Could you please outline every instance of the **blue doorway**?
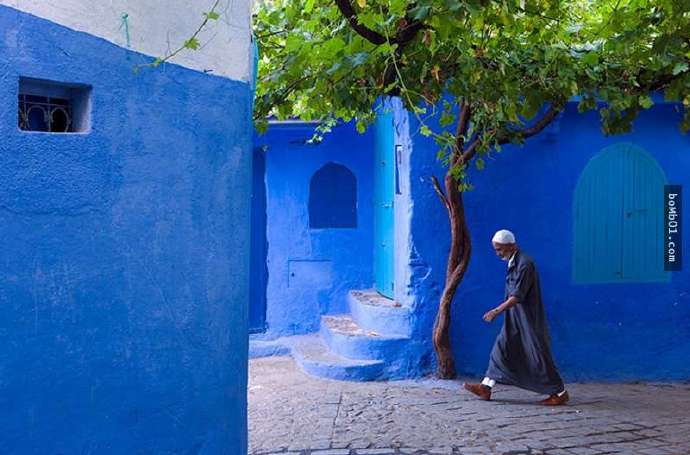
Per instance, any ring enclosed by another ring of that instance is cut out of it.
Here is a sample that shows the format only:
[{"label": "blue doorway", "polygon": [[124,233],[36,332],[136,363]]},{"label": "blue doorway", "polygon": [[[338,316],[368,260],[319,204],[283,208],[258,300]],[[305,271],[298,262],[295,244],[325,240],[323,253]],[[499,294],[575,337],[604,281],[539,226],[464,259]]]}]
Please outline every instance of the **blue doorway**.
[{"label": "blue doorway", "polygon": [[250,250],[251,248],[250,266],[249,333],[257,333],[266,331],[266,296],[268,272],[267,267],[267,240],[266,235],[267,209],[265,175],[265,151],[261,148],[255,148],[253,152],[252,190],[251,229]]},{"label": "blue doorway", "polygon": [[374,238],[375,288],[381,294],[392,299],[394,295],[394,216],[395,172],[394,121],[393,112],[380,111],[376,121],[374,185],[374,225],[375,233]]}]

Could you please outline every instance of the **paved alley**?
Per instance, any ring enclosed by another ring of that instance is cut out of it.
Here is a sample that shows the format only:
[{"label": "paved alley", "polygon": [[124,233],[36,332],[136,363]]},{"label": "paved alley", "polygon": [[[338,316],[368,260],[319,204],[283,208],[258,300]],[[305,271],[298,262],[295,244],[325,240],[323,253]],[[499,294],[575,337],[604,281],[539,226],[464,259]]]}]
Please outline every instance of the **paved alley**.
[{"label": "paved alley", "polygon": [[571,403],[556,409],[535,404],[541,397],[521,390],[498,386],[492,402],[483,402],[460,390],[461,381],[438,381],[434,380],[362,383],[323,380],[305,375],[288,356],[250,360],[249,401],[249,454],[254,455],[291,454],[314,455],[380,455],[403,454],[434,455],[440,454],[567,455],[633,454],[638,455],[690,455],[690,385],[644,384],[570,384]]}]

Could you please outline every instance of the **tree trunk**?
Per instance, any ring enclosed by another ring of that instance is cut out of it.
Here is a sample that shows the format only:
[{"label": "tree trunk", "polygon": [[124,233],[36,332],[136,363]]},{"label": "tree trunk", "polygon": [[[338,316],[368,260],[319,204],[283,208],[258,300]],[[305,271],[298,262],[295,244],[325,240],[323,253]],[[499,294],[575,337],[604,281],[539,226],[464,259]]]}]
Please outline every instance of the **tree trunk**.
[{"label": "tree trunk", "polygon": [[[445,286],[441,297],[432,335],[433,344],[437,357],[437,376],[442,379],[452,379],[456,377],[456,373],[450,338],[451,310],[454,297],[468,267],[471,254],[471,241],[466,219],[462,192],[451,172],[454,167],[463,168],[470,163],[479,150],[481,141],[486,132],[474,132],[474,140],[466,145],[465,140],[472,115],[471,101],[467,99],[458,101],[459,113],[454,145],[449,162],[449,168],[444,180],[445,194],[436,177],[431,178],[435,190],[447,210],[450,222],[451,242],[447,265]],[[549,109],[535,124],[518,131],[514,130],[506,131],[496,136],[498,144],[508,143],[513,138],[519,137],[523,139],[536,135],[556,119],[564,106],[564,102],[551,104]]]},{"label": "tree trunk", "polygon": [[437,358],[437,376],[442,379],[452,379],[456,377],[456,372],[450,340],[451,306],[457,289],[463,278],[468,266],[471,253],[471,242],[465,216],[463,196],[453,176],[448,172],[445,177],[444,181],[446,192],[444,197],[441,192],[437,182],[435,182],[436,189],[447,209],[450,223],[451,243],[448,258],[445,286],[441,298],[434,326],[432,339]]}]

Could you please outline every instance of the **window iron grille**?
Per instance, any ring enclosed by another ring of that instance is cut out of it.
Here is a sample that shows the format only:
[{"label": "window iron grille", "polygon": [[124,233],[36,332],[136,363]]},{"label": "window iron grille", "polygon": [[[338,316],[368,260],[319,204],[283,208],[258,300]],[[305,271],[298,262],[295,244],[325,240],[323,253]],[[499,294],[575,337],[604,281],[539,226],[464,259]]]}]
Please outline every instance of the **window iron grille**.
[{"label": "window iron grille", "polygon": [[73,132],[72,104],[70,99],[23,94],[20,93],[18,103],[18,125],[21,130],[60,133]]}]

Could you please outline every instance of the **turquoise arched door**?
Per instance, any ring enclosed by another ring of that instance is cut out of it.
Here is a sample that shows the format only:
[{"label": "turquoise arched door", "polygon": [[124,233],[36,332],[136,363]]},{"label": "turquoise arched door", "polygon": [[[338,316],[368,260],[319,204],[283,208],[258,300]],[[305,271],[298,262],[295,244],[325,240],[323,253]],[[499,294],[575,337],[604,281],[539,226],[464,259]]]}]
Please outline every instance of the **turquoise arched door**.
[{"label": "turquoise arched door", "polygon": [[604,149],[590,160],[582,173],[576,187],[573,210],[574,228],[573,263],[573,277],[575,282],[584,283],[640,282],[669,281],[669,275],[664,270],[663,247],[664,186],[667,182],[664,173],[654,158],[641,148],[630,143],[619,143]]}]

